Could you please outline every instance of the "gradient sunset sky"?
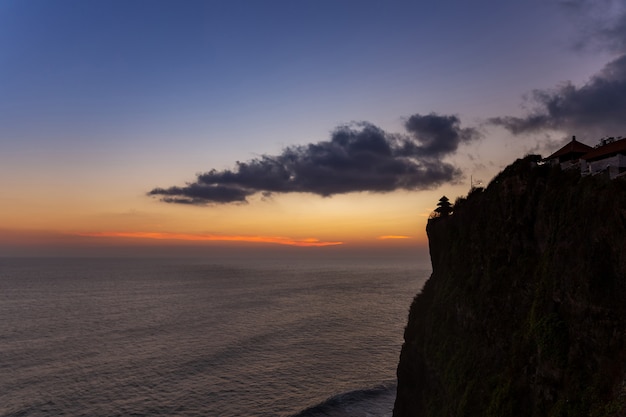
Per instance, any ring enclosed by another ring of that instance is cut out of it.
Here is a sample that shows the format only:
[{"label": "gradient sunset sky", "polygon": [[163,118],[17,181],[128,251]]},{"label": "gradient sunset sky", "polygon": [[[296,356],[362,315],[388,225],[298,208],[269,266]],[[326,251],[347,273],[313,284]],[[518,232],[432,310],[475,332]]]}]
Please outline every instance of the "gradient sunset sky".
[{"label": "gradient sunset sky", "polygon": [[592,146],[603,136],[626,136],[626,2],[622,0],[437,1],[312,1],[4,0],[0,6],[0,256],[134,253],[149,254],[175,247],[174,253],[266,248],[306,251],[331,251],[364,248],[383,251],[424,251],[426,219],[442,194],[453,200],[469,191],[470,178],[486,183],[502,168],[527,153],[550,154],[573,135]]}]

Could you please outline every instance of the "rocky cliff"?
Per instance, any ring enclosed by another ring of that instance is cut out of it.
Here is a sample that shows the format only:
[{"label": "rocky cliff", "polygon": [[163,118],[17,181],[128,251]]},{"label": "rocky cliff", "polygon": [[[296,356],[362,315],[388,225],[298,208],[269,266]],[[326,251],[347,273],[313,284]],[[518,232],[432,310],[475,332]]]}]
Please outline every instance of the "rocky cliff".
[{"label": "rocky cliff", "polygon": [[546,165],[537,165],[538,157],[529,156],[510,165],[484,189],[474,190],[465,198],[456,201],[452,215],[430,220],[427,227],[433,273],[411,307],[398,369],[398,390],[393,416],[625,416],[626,409],[626,181],[596,177],[582,177],[577,173]]}]

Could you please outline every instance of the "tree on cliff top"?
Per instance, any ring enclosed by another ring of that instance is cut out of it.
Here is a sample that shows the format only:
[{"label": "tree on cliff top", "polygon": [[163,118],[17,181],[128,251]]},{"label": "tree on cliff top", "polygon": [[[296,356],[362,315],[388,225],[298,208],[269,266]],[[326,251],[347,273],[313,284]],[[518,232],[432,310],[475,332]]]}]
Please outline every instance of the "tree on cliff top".
[{"label": "tree on cliff top", "polygon": [[448,199],[445,195],[443,196],[442,196],[437,204],[438,207],[434,210],[438,217],[446,217],[450,215],[452,211],[452,206]]}]

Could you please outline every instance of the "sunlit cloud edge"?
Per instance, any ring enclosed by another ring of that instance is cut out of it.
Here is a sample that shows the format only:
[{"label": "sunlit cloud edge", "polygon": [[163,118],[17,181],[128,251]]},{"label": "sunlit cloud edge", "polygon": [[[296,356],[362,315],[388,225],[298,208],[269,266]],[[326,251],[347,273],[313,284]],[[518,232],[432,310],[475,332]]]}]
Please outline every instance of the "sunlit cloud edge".
[{"label": "sunlit cloud edge", "polygon": [[197,242],[204,241],[226,241],[235,242],[266,243],[303,247],[318,247],[342,245],[344,242],[334,241],[321,241],[316,238],[295,239],[287,237],[275,236],[262,236],[228,235],[196,234],[163,232],[85,232],[76,234],[80,236],[102,238],[128,238],[141,239],[164,240],[174,240],[193,241]]},{"label": "sunlit cloud edge", "polygon": [[411,239],[412,237],[413,236],[399,235],[383,235],[377,237],[377,240],[385,240],[404,239]]}]

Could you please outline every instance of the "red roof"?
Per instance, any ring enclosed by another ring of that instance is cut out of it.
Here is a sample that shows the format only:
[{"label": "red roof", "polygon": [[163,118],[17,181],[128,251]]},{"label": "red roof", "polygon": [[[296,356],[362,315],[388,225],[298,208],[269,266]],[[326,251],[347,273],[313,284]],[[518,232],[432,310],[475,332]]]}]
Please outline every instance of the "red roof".
[{"label": "red roof", "polygon": [[582,159],[589,160],[600,159],[606,156],[619,153],[626,153],[626,138],[606,144],[597,148],[591,148],[593,149],[581,157]]},{"label": "red roof", "polygon": [[546,158],[544,159],[552,159],[567,155],[574,154],[582,155],[586,154],[594,149],[594,148],[583,143],[577,141],[574,137],[573,140]]}]

